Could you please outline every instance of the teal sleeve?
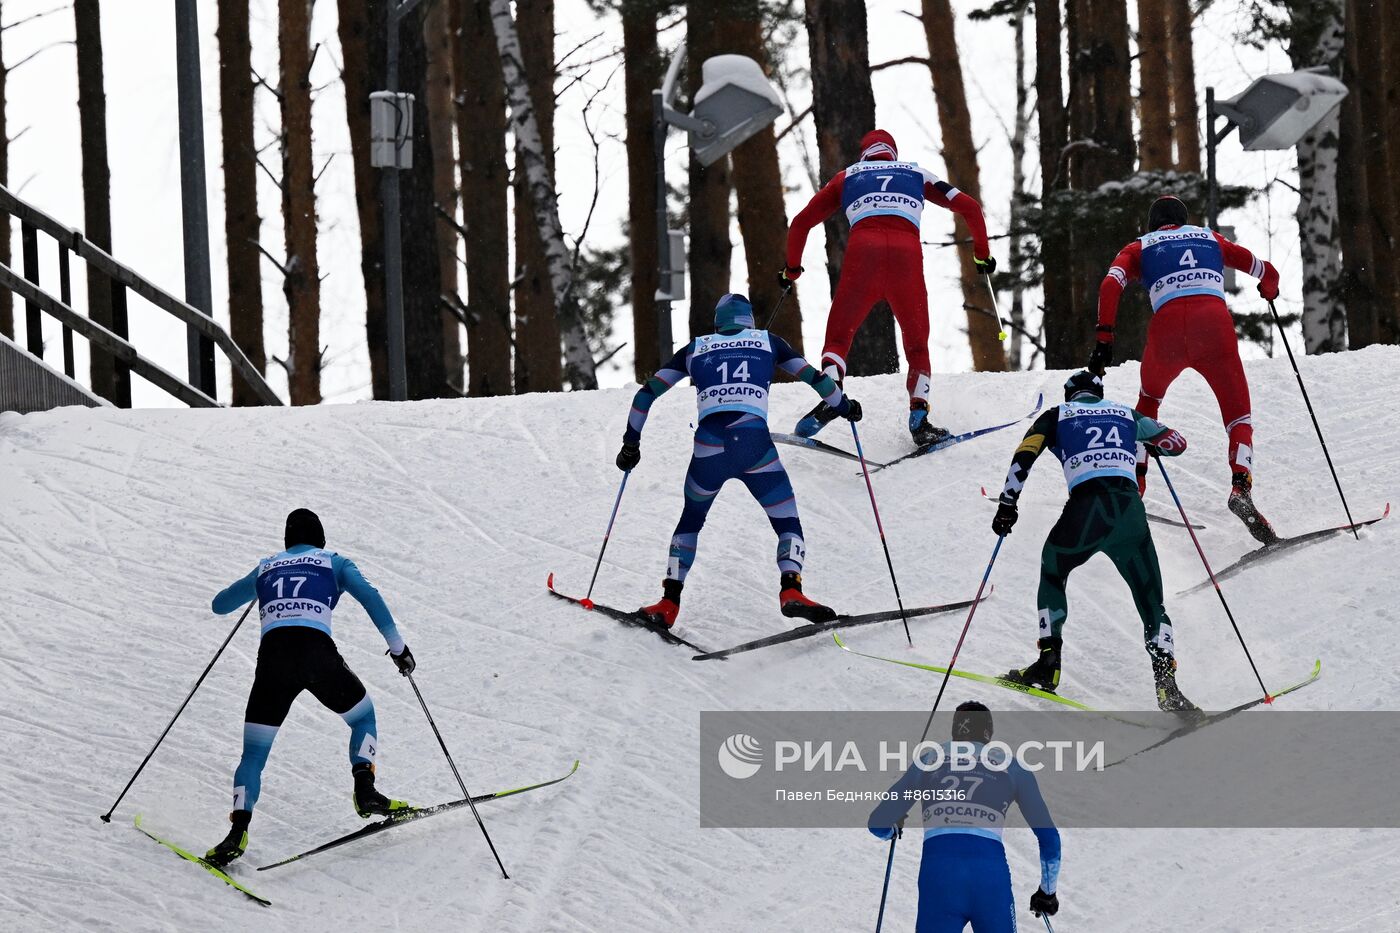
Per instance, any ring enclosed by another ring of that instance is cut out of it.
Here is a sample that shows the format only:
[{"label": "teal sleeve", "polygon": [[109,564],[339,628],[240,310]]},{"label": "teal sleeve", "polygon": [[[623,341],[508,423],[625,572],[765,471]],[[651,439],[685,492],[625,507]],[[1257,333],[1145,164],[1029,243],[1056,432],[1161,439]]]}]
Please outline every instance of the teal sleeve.
[{"label": "teal sleeve", "polygon": [[395,622],[386,604],[376,588],[365,579],[354,562],[340,555],[335,555],[332,560],[337,582],[343,592],[350,594],[362,605],[394,654],[402,654],[405,644],[397,629]]},{"label": "teal sleeve", "polygon": [[1133,414],[1136,425],[1136,440],[1141,441],[1148,441],[1159,436],[1170,429],[1165,425],[1133,409]]},{"label": "teal sleeve", "polygon": [[231,613],[256,598],[256,582],[258,569],[255,567],[249,574],[230,585],[215,596],[212,602],[212,612],[221,615]]}]

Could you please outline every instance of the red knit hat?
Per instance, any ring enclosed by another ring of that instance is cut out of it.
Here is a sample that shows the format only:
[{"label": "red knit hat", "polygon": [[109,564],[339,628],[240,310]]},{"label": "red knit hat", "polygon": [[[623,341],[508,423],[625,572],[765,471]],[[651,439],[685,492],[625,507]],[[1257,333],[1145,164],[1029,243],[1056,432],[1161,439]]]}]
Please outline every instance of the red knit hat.
[{"label": "red knit hat", "polygon": [[861,160],[896,160],[898,156],[895,140],[891,134],[881,129],[876,129],[864,135],[861,141]]}]

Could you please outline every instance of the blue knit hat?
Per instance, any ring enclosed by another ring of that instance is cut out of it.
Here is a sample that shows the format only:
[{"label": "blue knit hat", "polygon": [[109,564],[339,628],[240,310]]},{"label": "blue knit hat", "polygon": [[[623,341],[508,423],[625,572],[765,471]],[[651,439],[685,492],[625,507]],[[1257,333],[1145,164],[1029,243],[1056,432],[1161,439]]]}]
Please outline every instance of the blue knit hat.
[{"label": "blue knit hat", "polygon": [[715,327],[718,332],[729,330],[750,329],[755,326],[753,307],[745,295],[731,293],[723,296],[715,307]]}]

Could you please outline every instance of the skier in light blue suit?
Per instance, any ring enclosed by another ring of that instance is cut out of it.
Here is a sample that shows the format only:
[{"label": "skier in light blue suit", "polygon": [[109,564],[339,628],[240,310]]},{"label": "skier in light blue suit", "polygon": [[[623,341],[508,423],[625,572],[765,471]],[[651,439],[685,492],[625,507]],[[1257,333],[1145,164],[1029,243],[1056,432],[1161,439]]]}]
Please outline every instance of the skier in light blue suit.
[{"label": "skier in light blue suit", "polygon": [[628,472],[639,464],[641,434],[654,400],[688,376],[697,390],[699,421],[695,431],[693,455],[685,481],[685,505],[672,538],[663,599],[638,611],[656,624],[671,627],[677,618],[683,582],[695,557],[699,535],[716,495],[727,480],[738,478],[763,507],[778,538],[779,597],[782,614],[818,623],[835,617],[834,611],[807,598],[802,591],[801,572],[806,552],[794,491],[770,436],[767,422],[769,387],[776,370],[782,370],[811,386],[838,415],[857,422],[861,416],[860,404],[845,397],[834,379],[819,372],[778,335],[755,328],[752,305],[744,295],[726,294],[715,307],[715,333],[695,338],[672,357],[634,396],[616,466]]},{"label": "skier in light blue suit", "polygon": [[[1002,840],[1006,814],[1014,801],[1038,840],[1041,869],[1040,886],[1030,899],[1031,912],[1053,916],[1059,908],[1056,891],[1061,855],[1060,837],[1033,775],[1012,759],[1004,770],[977,765],[969,770],[954,770],[949,759],[943,766],[929,770],[914,765],[891,788],[893,799],[885,800],[870,814],[869,831],[887,841],[899,831],[913,800],[905,794],[954,790],[966,794],[962,800],[921,800],[924,833],[916,933],[961,933],[970,922],[973,933],[1015,933],[1016,917],[1009,869]],[[956,707],[951,738],[980,753],[993,734],[992,715],[986,706],[971,700]],[[930,766],[936,759],[927,751],[921,759]],[[986,754],[1001,754],[996,748]]]},{"label": "skier in light blue suit", "polygon": [[363,605],[388,645],[392,659],[402,674],[412,673],[416,664],[381,596],[349,559],[325,549],[325,535],[319,518],[308,509],[297,509],[287,517],[283,552],[263,559],[251,572],[216,595],[211,603],[214,613],[228,614],[254,599],[258,600],[261,635],[256,670],[245,713],[242,755],[234,777],[234,801],[229,835],[206,854],[206,860],[220,867],[243,855],[248,843],[247,829],[260,794],[262,773],[277,734],[298,694],[307,689],[324,705],[341,716],[350,728],[349,754],[355,787],[354,802],[360,817],[390,813],[408,806],[375,790],[374,769],[378,741],[374,705],[361,681],[348,667],[332,640],[332,615],[342,593],[348,593]]}]

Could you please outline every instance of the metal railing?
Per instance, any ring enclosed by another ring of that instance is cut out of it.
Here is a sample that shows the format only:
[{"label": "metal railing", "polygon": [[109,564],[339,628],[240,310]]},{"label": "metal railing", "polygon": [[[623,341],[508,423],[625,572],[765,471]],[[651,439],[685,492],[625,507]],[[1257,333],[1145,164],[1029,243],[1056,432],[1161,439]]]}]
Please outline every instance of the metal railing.
[{"label": "metal railing", "polygon": [[[0,284],[25,302],[27,351],[43,361],[42,314],[48,314],[62,325],[63,370],[69,379],[76,379],[73,354],[73,332],[87,339],[92,353],[103,352],[113,357],[116,373],[113,401],[120,407],[131,407],[130,374],[134,373],[190,407],[217,407],[219,403],[195,386],[141,355],[127,337],[127,294],[129,290],[212,341],[221,349],[236,375],[244,380],[265,405],[283,404],[262,375],[219,323],[193,306],[153,284],[88,240],[81,231],[65,226],[0,185],[0,211],[20,220],[24,271],[22,275],[0,262]],[[70,256],[76,256],[101,275],[111,289],[111,328],[72,309]],[[57,298],[42,289],[39,282],[38,235],[41,231],[55,240],[59,251],[60,294]]]}]

